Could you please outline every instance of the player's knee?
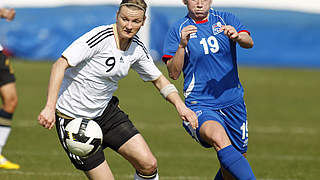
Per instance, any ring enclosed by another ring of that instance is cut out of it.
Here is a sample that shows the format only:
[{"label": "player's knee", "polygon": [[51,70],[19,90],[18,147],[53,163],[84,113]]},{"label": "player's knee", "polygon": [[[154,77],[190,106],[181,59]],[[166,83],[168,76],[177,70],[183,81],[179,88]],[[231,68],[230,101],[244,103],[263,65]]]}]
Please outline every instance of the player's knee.
[{"label": "player's knee", "polygon": [[201,126],[200,133],[201,137],[209,144],[212,145],[215,149],[217,151],[221,149],[230,145],[231,145],[231,143],[228,136],[227,135],[223,126],[218,123],[218,122],[211,121],[207,123],[202,127]]},{"label": "player's knee", "polygon": [[136,170],[139,172],[145,175],[150,175],[154,173],[155,171],[156,173],[157,167],[157,160],[153,157],[151,158],[150,158],[142,163],[140,163],[140,165],[138,169]]},{"label": "player's knee", "polygon": [[228,137],[225,133],[221,132],[220,133],[218,132],[211,132],[209,135],[208,141],[209,139],[209,144],[211,144],[217,151],[224,148],[225,147],[229,146],[231,143]]}]

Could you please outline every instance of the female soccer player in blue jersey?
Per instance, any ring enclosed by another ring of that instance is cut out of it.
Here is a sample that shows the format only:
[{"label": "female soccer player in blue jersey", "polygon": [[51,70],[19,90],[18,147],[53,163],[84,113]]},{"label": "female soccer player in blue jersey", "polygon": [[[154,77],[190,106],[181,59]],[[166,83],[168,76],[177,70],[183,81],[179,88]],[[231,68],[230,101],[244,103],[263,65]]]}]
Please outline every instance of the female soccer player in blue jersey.
[{"label": "female soccer player in blue jersey", "polygon": [[[182,120],[190,122],[196,129],[198,121],[196,115],[193,111],[186,107],[173,84],[166,79],[155,65],[152,58],[139,38],[136,34],[143,25],[146,18],[145,14],[147,6],[144,0],[122,0],[116,15],[116,20],[115,24],[103,25],[95,28],[83,35],[72,43],[62,54],[62,56],[54,63],[52,67],[48,89],[47,103],[38,116],[39,123],[44,127],[50,129],[55,125],[61,143],[73,165],[78,169],[84,171],[89,180],[115,180],[104,155],[103,149],[108,147],[120,154],[124,158],[129,161],[136,171],[133,178],[135,180],[158,180],[157,161],[143,137],[135,127],[125,112],[120,109],[119,105],[119,99],[113,95],[118,87],[118,81],[128,75],[130,67],[137,72],[144,81],[152,82],[155,87],[159,90],[161,95],[175,106]],[[75,118],[80,118],[83,117],[88,118],[97,122],[101,127],[103,134],[103,138],[102,147],[96,153],[89,157],[85,158],[74,155],[66,148],[65,139],[65,128],[67,124]]]},{"label": "female soccer player in blue jersey", "polygon": [[213,0],[183,0],[189,11],[187,15],[172,25],[165,40],[163,60],[166,64],[171,78],[177,80],[182,70],[184,75],[184,92],[186,105],[197,113],[199,127],[195,130],[187,123],[183,124],[188,133],[204,147],[212,147],[216,150],[221,167],[215,178],[216,180],[227,179],[251,180],[255,178],[251,168],[245,157],[246,155],[248,139],[247,118],[246,107],[243,98],[243,89],[238,77],[236,51],[236,43],[245,48],[253,48],[253,42],[249,32],[234,15],[230,13],[217,11],[210,8]]}]

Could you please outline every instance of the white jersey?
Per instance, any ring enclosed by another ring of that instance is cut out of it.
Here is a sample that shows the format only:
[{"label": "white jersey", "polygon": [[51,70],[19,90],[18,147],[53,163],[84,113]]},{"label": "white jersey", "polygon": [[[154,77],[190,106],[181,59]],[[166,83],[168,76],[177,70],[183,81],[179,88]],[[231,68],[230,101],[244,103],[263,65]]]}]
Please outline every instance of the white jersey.
[{"label": "white jersey", "polygon": [[130,45],[126,51],[121,51],[118,47],[116,39],[118,36],[115,24],[97,27],[82,36],[72,43],[61,55],[66,58],[71,67],[66,70],[60,90],[56,107],[59,111],[74,118],[81,117],[94,118],[100,116],[108,104],[113,94],[118,87],[118,81],[128,75],[130,67],[136,71],[144,81],[153,81],[160,77],[162,74],[155,65],[150,55],[142,43],[137,36],[133,37]]}]

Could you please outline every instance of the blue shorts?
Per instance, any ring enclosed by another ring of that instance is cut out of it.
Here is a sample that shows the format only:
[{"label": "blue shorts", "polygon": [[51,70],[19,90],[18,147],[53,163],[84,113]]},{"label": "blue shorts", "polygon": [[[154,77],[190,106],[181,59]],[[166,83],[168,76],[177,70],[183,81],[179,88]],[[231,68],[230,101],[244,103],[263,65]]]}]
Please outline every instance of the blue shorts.
[{"label": "blue shorts", "polygon": [[220,123],[224,128],[232,144],[239,152],[244,153],[247,151],[248,137],[248,128],[246,107],[243,100],[236,104],[225,108],[219,109],[212,109],[205,107],[201,107],[193,106],[188,108],[192,109],[197,114],[199,126],[196,130],[192,129],[191,125],[185,122],[183,124],[184,127],[189,134],[198,142],[204,147],[208,148],[213,147],[209,144],[201,139],[199,132],[200,128],[204,122],[209,121],[216,121]]}]

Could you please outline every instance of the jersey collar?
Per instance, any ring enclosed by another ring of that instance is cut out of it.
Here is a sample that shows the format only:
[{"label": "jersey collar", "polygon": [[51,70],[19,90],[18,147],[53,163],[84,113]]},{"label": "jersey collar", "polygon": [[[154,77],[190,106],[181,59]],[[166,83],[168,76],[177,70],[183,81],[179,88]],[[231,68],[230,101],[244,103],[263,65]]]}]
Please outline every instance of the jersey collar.
[{"label": "jersey collar", "polygon": [[208,22],[208,18],[205,19],[200,21],[195,21],[196,24],[202,24]]}]

